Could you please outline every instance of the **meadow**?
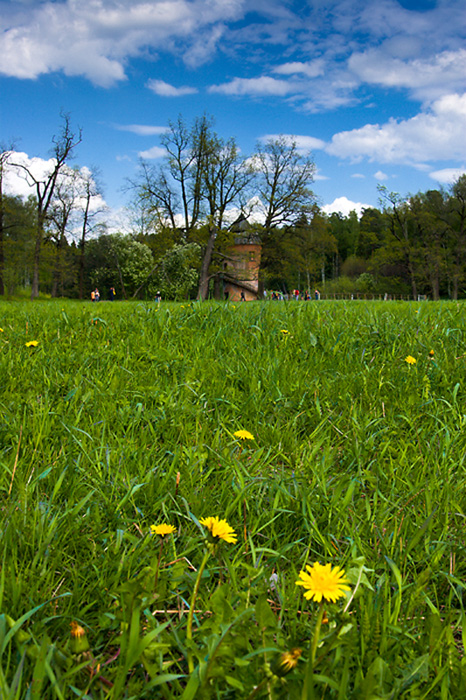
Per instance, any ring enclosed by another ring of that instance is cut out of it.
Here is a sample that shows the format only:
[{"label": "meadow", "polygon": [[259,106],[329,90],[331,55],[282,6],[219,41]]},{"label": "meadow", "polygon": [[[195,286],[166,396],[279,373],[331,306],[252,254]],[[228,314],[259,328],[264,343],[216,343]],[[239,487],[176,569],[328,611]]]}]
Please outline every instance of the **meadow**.
[{"label": "meadow", "polygon": [[[466,412],[465,400],[466,308],[463,302],[335,302],[171,303],[0,302],[0,494],[0,697],[4,700],[30,699],[235,698],[369,700],[403,698],[466,698],[465,622]],[[297,581],[315,562],[343,569],[348,583],[338,600],[307,599]],[[217,535],[210,526],[214,517],[226,521]]]}]

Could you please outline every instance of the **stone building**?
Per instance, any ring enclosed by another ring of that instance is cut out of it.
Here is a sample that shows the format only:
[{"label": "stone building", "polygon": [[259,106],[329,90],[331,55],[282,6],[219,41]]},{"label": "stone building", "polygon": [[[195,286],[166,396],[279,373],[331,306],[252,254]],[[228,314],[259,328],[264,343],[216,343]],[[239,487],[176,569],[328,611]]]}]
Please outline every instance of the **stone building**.
[{"label": "stone building", "polygon": [[259,274],[261,255],[261,243],[259,237],[252,231],[250,226],[243,216],[232,226],[232,231],[236,234],[234,241],[223,264],[223,288],[224,298],[233,301],[241,301],[242,292],[246,301],[256,300],[259,295]]}]

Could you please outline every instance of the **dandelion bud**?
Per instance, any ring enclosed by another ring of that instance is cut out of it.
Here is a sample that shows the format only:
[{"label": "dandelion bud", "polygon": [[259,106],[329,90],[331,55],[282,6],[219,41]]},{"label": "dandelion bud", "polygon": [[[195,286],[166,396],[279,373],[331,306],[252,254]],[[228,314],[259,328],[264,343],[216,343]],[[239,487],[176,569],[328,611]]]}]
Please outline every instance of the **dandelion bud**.
[{"label": "dandelion bud", "polygon": [[80,654],[88,651],[90,647],[85,630],[77,622],[73,621],[71,623],[71,642],[70,646],[72,653],[76,654]]}]

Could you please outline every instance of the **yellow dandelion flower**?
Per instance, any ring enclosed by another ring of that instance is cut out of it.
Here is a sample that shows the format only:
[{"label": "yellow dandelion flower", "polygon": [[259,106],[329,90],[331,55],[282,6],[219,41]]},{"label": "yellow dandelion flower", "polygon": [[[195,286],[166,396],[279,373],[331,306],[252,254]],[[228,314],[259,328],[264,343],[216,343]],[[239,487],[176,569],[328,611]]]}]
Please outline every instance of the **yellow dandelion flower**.
[{"label": "yellow dandelion flower", "polygon": [[410,355],[409,355],[405,358],[405,362],[409,364],[409,365],[413,365],[416,364],[417,360],[413,357]]},{"label": "yellow dandelion flower", "polygon": [[0,332],[4,333],[3,332],[5,331],[1,328],[0,327]]},{"label": "yellow dandelion flower", "polygon": [[332,569],[331,564],[322,565],[316,561],[312,566],[306,565],[307,571],[301,571],[299,575],[299,580],[294,583],[303,587],[307,590],[304,594],[306,599],[314,599],[317,603],[323,600],[335,602],[340,598],[345,596],[345,591],[349,591],[348,580],[346,579],[344,570],[337,566]]},{"label": "yellow dandelion flower", "polygon": [[285,675],[296,667],[300,658],[302,654],[302,648],[294,648],[289,651],[284,652],[280,654],[279,661],[279,667],[277,671],[276,675],[281,676]]},{"label": "yellow dandelion flower", "polygon": [[435,356],[433,355],[435,354],[433,349],[432,348],[429,352],[429,356],[431,357]]},{"label": "yellow dandelion flower", "polygon": [[37,347],[39,343],[37,340],[31,340],[33,341],[26,342],[25,345],[27,347]]},{"label": "yellow dandelion flower", "polygon": [[239,430],[234,433],[235,438],[236,437],[242,440],[253,440],[255,439],[253,435],[250,432],[246,430]]},{"label": "yellow dandelion flower", "polygon": [[177,529],[172,525],[163,523],[159,525],[151,525],[151,533],[154,535],[159,535],[160,537],[164,537],[173,533]]},{"label": "yellow dandelion flower", "polygon": [[289,331],[285,329],[283,329],[279,332],[284,336],[289,335]]},{"label": "yellow dandelion flower", "polygon": [[201,518],[199,522],[205,527],[206,527],[213,538],[221,539],[229,543],[236,543],[237,539],[237,536],[235,532],[225,519],[220,519],[216,516],[210,516],[205,518]]}]

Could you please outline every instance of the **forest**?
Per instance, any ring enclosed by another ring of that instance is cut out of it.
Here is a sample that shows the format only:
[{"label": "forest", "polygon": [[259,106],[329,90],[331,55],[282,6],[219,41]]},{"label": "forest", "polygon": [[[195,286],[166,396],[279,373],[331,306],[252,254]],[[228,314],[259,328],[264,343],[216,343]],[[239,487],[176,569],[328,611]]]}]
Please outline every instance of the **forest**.
[{"label": "forest", "polygon": [[[324,295],[335,297],[368,296],[447,298],[456,299],[466,296],[466,175],[461,175],[451,188],[401,195],[379,185],[379,208],[365,208],[359,218],[355,210],[346,216],[339,213],[325,214],[312,188],[316,166],[311,156],[302,153],[295,142],[280,136],[258,145],[255,154],[243,156],[234,138],[224,140],[215,132],[212,118],[205,115],[188,124],[181,116],[170,124],[161,139],[166,155],[157,165],[141,161],[137,178],[126,183],[128,228],[120,232],[110,226],[98,173],[70,163],[83,136],[66,113],[52,142],[52,167],[40,176],[27,165],[16,160],[14,147],[0,146],[0,294],[8,298],[25,295],[88,299],[94,286],[101,289],[101,299],[107,299],[109,287],[115,287],[118,299],[153,298],[158,290],[167,299],[221,297],[221,274],[235,238],[238,221],[246,222],[247,230],[261,242],[260,289],[288,292],[293,289],[308,290],[317,285]],[[31,195],[25,199],[8,193],[4,185],[7,173],[13,168],[30,184]]]}]

